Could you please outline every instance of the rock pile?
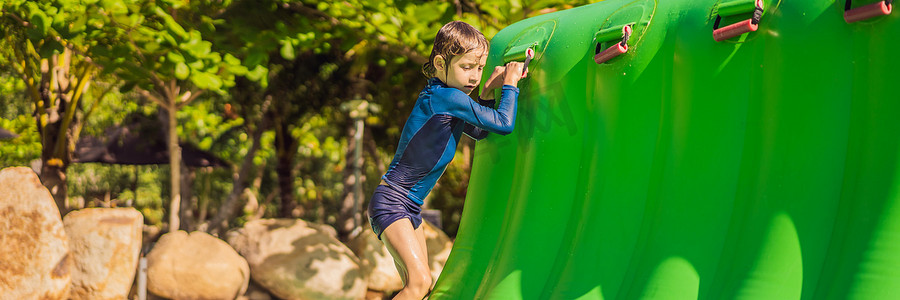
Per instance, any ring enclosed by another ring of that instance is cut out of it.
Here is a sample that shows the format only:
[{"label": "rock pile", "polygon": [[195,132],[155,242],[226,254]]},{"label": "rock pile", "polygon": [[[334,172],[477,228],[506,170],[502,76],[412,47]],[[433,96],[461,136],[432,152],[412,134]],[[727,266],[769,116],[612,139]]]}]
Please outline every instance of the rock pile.
[{"label": "rock pile", "polygon": [[366,291],[366,283],[359,266],[359,260],[352,251],[341,243],[321,225],[310,223],[297,219],[264,219],[249,222],[242,228],[229,232],[227,238],[230,244],[248,260],[253,280],[276,296],[283,299],[363,299]]},{"label": "rock pile", "polygon": [[135,276],[138,259],[141,250],[143,217],[138,211],[131,208],[89,208],[71,212],[63,220],[71,251],[71,256],[75,267],[72,274],[72,282],[71,299],[123,299],[127,298]]},{"label": "rock pile", "polygon": [[245,292],[249,282],[250,274],[247,262],[233,249],[223,241],[203,232],[193,232],[189,234],[183,230],[163,235],[147,256],[148,270],[148,288],[153,294],[172,299],[234,299]]},{"label": "rock pile", "polygon": [[0,295],[9,299],[68,299],[73,261],[69,249],[68,241],[59,212],[48,190],[42,185],[37,176],[30,168],[17,167],[0,170],[0,237]]}]

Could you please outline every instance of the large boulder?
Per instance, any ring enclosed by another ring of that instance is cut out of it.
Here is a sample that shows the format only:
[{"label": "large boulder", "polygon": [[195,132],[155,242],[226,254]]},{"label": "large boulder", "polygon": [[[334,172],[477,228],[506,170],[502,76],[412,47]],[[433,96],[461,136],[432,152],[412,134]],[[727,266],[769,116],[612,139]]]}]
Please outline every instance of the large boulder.
[{"label": "large boulder", "polygon": [[0,296],[5,299],[64,299],[68,297],[71,279],[72,265],[68,242],[59,211],[48,190],[42,186],[38,177],[30,168],[22,167],[0,169]]},{"label": "large boulder", "polygon": [[274,299],[269,291],[262,287],[261,287],[256,283],[251,280],[248,287],[247,291],[241,296],[235,300],[272,300]]},{"label": "large boulder", "polygon": [[368,290],[384,292],[386,295],[403,288],[403,283],[393,259],[384,243],[380,241],[370,227],[366,226],[361,232],[350,240],[348,244],[349,248],[360,258],[361,271],[368,279]]},{"label": "large boulder", "polygon": [[366,292],[366,280],[360,271],[359,260],[352,251],[331,235],[324,225],[315,224],[296,219],[262,219],[249,222],[242,228],[229,232],[227,241],[245,257],[250,265],[253,280],[277,297],[284,299],[362,299]]},{"label": "large boulder", "polygon": [[63,221],[68,238],[75,267],[72,274],[71,299],[126,299],[132,285],[141,249],[143,216],[137,210],[130,208],[89,208],[68,213]]},{"label": "large boulder", "polygon": [[189,234],[183,230],[164,234],[147,256],[148,270],[148,288],[153,294],[172,299],[235,299],[246,291],[249,281],[249,267],[246,261],[233,249],[225,242],[204,232],[193,232]]}]

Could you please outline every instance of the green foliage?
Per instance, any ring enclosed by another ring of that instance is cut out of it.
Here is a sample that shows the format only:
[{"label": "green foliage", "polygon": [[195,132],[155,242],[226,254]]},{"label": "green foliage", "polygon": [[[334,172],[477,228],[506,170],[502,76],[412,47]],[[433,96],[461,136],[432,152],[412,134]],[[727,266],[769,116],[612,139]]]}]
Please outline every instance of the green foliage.
[{"label": "green foliage", "polygon": [[[0,118],[13,119],[20,115],[26,115],[30,114],[30,110],[25,92],[25,86],[21,78],[15,76],[0,74]],[[2,60],[2,56],[0,56],[0,65],[4,65]]]},{"label": "green foliage", "polygon": [[[118,82],[112,78],[105,78],[105,80],[99,81],[89,87],[84,99],[81,103],[81,111],[91,113],[90,117],[86,118],[82,118],[85,123],[81,133],[84,136],[103,137],[107,129],[120,124],[127,116],[135,113],[139,113],[145,115],[151,115],[155,113],[155,108],[146,101],[140,99],[136,93],[132,92],[121,92],[111,85]],[[110,88],[110,92],[104,95],[103,92]],[[101,95],[105,98],[100,99]]]},{"label": "green foliage", "polygon": [[[335,139],[343,135],[341,129],[334,126],[333,119],[340,113],[331,108],[325,108],[321,114],[312,114],[303,119],[302,126],[294,129],[291,133],[299,142],[298,155],[299,173],[295,180],[297,187],[296,195],[300,205],[311,208],[307,218],[333,223],[336,216],[337,208],[344,186],[343,166],[345,165],[346,139]],[[326,205],[330,209],[316,211],[316,205]]]},{"label": "green foliage", "polygon": [[95,63],[102,65],[104,74],[113,74],[127,83],[127,87],[138,86],[145,90],[154,92],[170,79],[178,80],[180,85],[186,85],[223,95],[234,82],[234,75],[246,73],[246,68],[237,68],[241,63],[233,57],[223,60],[223,54],[212,50],[212,42],[203,39],[202,29],[214,32],[216,21],[206,16],[217,8],[194,3],[187,5],[179,1],[167,1],[159,3],[154,1],[131,0],[127,1],[100,1],[100,5],[82,8],[86,17],[84,29],[81,29],[81,19],[76,19],[73,27],[83,31],[88,39],[84,40],[85,53],[93,58]]},{"label": "green foliage", "polygon": [[[178,127],[180,139],[195,145],[204,150],[208,150],[219,140],[225,138],[224,135],[236,132],[239,126],[243,125],[243,120],[239,118],[231,119],[225,117],[221,107],[217,107],[220,103],[209,99],[204,100],[199,100],[192,105],[184,108],[177,113],[178,123],[182,125]],[[221,153],[223,156],[231,161],[240,161],[239,153]],[[234,138],[237,136],[228,136]]]},{"label": "green foliage", "polygon": [[[157,166],[109,165],[94,163],[85,163],[83,164],[73,164],[69,169],[68,173],[71,178],[68,183],[70,194],[69,202],[76,202],[83,201],[86,207],[94,207],[115,205],[120,206],[132,206],[143,214],[145,224],[158,225],[163,221],[163,199],[162,180],[168,169]],[[104,203],[107,196],[116,203]]]},{"label": "green foliage", "polygon": [[342,22],[342,25],[352,30],[365,33],[367,39],[361,40],[360,43],[386,43],[390,45],[399,45],[410,46],[416,51],[421,53],[426,51],[428,41],[432,40],[437,29],[450,18],[452,13],[450,2],[441,1],[411,2],[390,0],[386,1],[358,0],[345,2],[315,1],[304,1],[304,3],[314,6],[323,13]]},{"label": "green foliage", "polygon": [[0,118],[0,127],[19,135],[17,138],[6,140],[0,140],[0,168],[12,166],[28,166],[32,160],[40,159],[41,149],[41,141],[34,124],[34,120],[27,115],[19,115],[11,120]]}]

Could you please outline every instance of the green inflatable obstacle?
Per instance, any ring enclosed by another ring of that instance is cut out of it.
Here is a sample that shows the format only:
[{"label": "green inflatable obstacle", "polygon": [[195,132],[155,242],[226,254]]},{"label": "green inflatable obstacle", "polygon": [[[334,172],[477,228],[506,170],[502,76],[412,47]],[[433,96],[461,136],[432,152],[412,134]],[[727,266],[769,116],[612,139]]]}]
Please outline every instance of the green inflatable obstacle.
[{"label": "green inflatable obstacle", "polygon": [[477,144],[468,196],[455,246],[430,299],[900,299],[900,22],[900,12],[888,13],[890,4],[871,0],[840,1],[816,0],[715,1],[711,0],[612,0],[528,19],[505,28],[493,38],[489,65],[522,58],[527,48],[535,52],[528,79],[522,82],[516,131],[507,136],[493,135]]}]

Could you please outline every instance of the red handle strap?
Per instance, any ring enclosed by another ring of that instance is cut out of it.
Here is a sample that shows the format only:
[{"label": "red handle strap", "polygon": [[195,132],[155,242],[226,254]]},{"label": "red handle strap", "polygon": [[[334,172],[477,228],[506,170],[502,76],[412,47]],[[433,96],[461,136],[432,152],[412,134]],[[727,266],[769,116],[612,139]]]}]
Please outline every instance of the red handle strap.
[{"label": "red handle strap", "polygon": [[523,70],[522,75],[523,77],[527,73],[528,67],[528,66],[535,55],[534,50],[531,48],[527,48],[526,51],[526,58],[525,58]]}]

